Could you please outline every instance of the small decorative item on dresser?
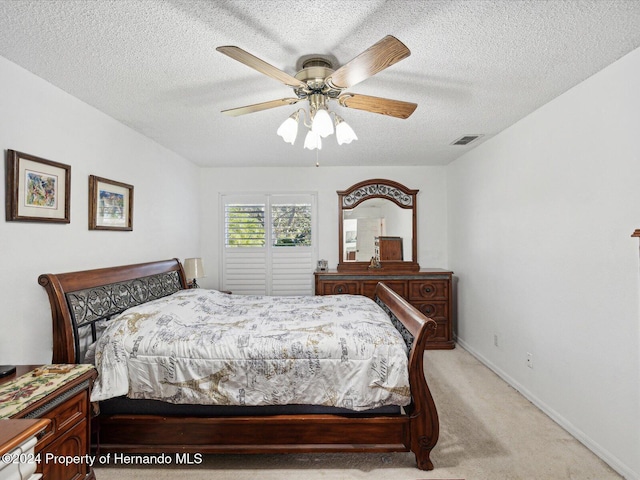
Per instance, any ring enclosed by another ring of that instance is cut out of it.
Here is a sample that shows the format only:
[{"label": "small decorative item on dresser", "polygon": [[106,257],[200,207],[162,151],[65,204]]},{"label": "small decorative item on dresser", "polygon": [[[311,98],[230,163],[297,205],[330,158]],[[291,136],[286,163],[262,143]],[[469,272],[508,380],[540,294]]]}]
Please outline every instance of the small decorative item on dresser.
[{"label": "small decorative item on dresser", "polygon": [[381,265],[377,258],[374,256],[372,256],[370,262],[368,266],[369,269],[372,269],[381,268]]},{"label": "small decorative item on dresser", "polygon": [[320,271],[327,271],[328,269],[328,261],[323,259],[324,260],[318,260],[317,265],[317,270]]}]

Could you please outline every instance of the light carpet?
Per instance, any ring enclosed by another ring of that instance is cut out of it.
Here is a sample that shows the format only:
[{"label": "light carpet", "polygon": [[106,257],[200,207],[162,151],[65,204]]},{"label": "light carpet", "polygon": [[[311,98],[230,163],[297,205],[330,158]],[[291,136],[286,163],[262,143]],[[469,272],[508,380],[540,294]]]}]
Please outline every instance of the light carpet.
[{"label": "light carpet", "polygon": [[162,468],[147,466],[100,465],[95,469],[97,480],[141,479],[146,480],[180,479],[185,480],[270,480],[293,479],[309,480],[324,479],[410,480],[433,479],[498,480],[605,480],[622,478],[588,449],[462,348],[458,346],[453,350],[434,350],[426,352],[426,375],[439,412],[440,424],[440,437],[431,457],[436,469],[428,472],[417,470],[413,453],[357,454],[204,455],[199,465],[181,466],[172,465]]}]

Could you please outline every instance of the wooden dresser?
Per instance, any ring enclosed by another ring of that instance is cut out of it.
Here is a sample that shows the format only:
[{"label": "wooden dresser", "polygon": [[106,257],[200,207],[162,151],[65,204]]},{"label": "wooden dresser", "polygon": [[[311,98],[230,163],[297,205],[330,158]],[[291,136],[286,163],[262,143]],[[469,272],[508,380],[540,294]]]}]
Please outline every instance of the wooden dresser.
[{"label": "wooden dresser", "polygon": [[[18,366],[15,374],[0,380],[0,423],[2,418],[19,419],[47,419],[51,422],[40,435],[35,446],[35,454],[40,460],[37,469],[44,480],[87,480],[96,478],[90,463],[90,422],[91,414],[90,391],[97,374],[94,368],[88,365],[70,365],[67,373],[46,373],[34,377],[31,373],[37,366]],[[78,459],[78,463],[66,464],[57,460],[66,456]]]},{"label": "wooden dresser", "polygon": [[451,349],[455,347],[452,328],[452,276],[453,272],[441,269],[420,269],[419,271],[402,273],[385,273],[381,270],[372,270],[364,272],[357,272],[319,271],[315,272],[315,295],[350,294],[358,294],[374,298],[376,283],[383,282],[408,301],[425,315],[436,321],[438,325],[435,336],[429,340],[427,348],[432,349]]}]

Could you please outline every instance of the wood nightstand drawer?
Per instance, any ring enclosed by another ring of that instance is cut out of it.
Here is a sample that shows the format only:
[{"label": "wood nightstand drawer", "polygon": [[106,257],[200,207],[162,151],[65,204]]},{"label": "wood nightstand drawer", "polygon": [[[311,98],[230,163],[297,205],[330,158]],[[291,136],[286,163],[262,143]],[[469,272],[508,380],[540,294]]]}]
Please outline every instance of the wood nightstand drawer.
[{"label": "wood nightstand drawer", "polygon": [[51,410],[42,414],[39,418],[47,418],[51,420],[50,424],[47,428],[45,433],[40,439],[38,448],[43,448],[55,438],[61,432],[69,430],[77,423],[89,417],[87,410],[88,400],[88,392],[85,390],[78,393]]},{"label": "wood nightstand drawer", "polygon": [[[67,456],[79,458],[89,454],[89,446],[86,434],[88,420],[83,419],[80,423],[57,438],[47,447],[46,452],[54,457],[63,457]],[[85,462],[72,463],[66,466],[64,462],[47,461],[40,464],[42,473],[44,479],[54,479],[75,480],[86,479],[88,470]],[[90,478],[95,478],[92,473]]]}]

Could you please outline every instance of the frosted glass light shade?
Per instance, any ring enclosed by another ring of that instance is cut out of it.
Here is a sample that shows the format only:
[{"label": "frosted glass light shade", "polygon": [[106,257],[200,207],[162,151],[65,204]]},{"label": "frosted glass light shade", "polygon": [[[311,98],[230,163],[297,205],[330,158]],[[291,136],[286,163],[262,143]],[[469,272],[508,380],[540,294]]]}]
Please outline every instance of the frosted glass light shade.
[{"label": "frosted glass light shade", "polygon": [[321,137],[312,130],[309,130],[305,138],[304,148],[311,150],[316,149],[321,150],[322,146],[322,142]]},{"label": "frosted glass light shade", "polygon": [[312,131],[318,135],[322,137],[326,137],[329,135],[333,134],[334,130],[333,123],[329,114],[327,110],[323,108],[319,108],[316,112],[313,119],[312,126]]},{"label": "frosted glass light shade", "polygon": [[297,136],[298,126],[298,113],[296,112],[285,120],[280,126],[277,131],[277,134],[282,137],[285,142],[293,145]]},{"label": "frosted glass light shade", "polygon": [[358,139],[353,129],[344,121],[341,118],[336,125],[336,138],[339,145],[352,143],[351,142]]}]

